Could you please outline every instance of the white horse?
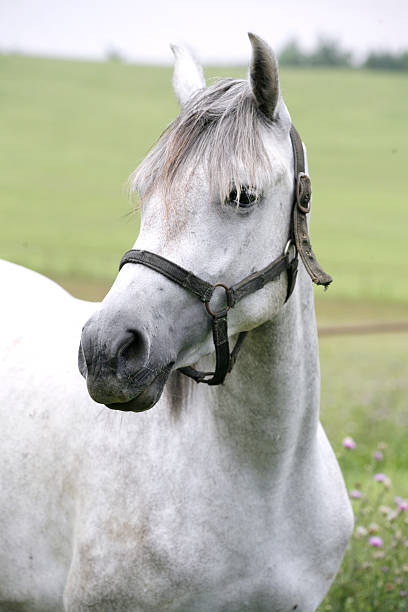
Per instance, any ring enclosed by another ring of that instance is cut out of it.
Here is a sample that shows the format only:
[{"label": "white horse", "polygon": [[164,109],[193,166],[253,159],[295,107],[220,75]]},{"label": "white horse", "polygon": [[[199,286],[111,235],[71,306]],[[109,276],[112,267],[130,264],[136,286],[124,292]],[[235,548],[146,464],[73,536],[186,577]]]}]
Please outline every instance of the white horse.
[{"label": "white horse", "polygon": [[[74,299],[54,283],[21,267],[5,263],[0,266],[2,291],[1,342],[1,487],[0,610],[131,612],[312,611],[319,605],[338,571],[352,528],[352,513],[339,467],[319,421],[319,365],[312,283],[301,262],[295,290],[286,303],[288,276],[285,270],[262,289],[246,296],[228,313],[229,337],[249,331],[235,366],[221,386],[198,384],[176,370],[197,363],[201,369],[215,369],[210,317],[198,297],[146,265],[125,264],[106,298],[99,306]],[[294,194],[294,163],[290,135],[291,120],[280,93],[277,65],[271,50],[260,38],[250,35],[253,51],[249,81],[222,80],[206,88],[201,69],[187,52],[177,47],[174,86],[183,109],[131,179],[143,201],[141,229],[135,248],[148,250],[190,270],[209,283],[224,282],[228,288],[281,255],[288,238]],[[91,316],[83,331],[79,360],[92,400],[75,365],[82,324]],[[218,294],[207,307],[222,309]]]}]

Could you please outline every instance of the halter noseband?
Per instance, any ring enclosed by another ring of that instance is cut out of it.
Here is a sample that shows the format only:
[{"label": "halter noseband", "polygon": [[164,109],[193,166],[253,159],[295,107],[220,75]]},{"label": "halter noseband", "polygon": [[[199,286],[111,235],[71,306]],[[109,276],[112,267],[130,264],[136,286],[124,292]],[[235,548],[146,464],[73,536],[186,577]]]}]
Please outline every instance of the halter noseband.
[{"label": "halter noseband", "polygon": [[[196,295],[204,304],[208,313],[212,318],[212,330],[216,356],[216,366],[214,372],[197,371],[193,366],[181,367],[179,371],[195,380],[210,385],[221,384],[234,365],[243,342],[248,332],[241,332],[231,353],[229,348],[227,319],[227,314],[241,299],[262,288],[266,284],[279,278],[281,273],[286,270],[288,275],[286,302],[292,293],[296,282],[299,253],[309,275],[314,283],[328,287],[333,279],[323,271],[314,255],[309,238],[306,215],[310,212],[311,182],[305,171],[305,162],[302,141],[293,124],[290,133],[294,158],[295,194],[292,212],[289,238],[282,254],[263,269],[248,276],[233,286],[229,287],[222,283],[211,284],[172,262],[151,252],[132,249],[126,252],[120,262],[119,271],[126,263],[141,264],[154,270]],[[225,306],[215,312],[211,306],[211,300],[217,286],[224,289],[226,298]]]}]

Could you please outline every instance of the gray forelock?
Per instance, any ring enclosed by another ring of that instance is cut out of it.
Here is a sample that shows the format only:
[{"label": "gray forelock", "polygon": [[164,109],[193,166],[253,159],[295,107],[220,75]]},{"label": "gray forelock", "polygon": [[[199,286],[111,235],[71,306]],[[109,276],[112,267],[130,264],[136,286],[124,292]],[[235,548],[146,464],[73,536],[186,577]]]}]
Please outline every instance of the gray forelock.
[{"label": "gray forelock", "polygon": [[272,181],[272,167],[262,141],[261,131],[267,120],[259,110],[247,81],[224,78],[207,88],[198,91],[185,106],[177,117],[167,128],[147,156],[129,178],[130,193],[137,191],[142,201],[154,191],[159,189],[167,200],[171,197],[173,188],[188,181],[197,167],[202,165],[207,175],[211,196],[223,202],[234,186],[238,188],[243,181],[261,193],[264,183]]}]

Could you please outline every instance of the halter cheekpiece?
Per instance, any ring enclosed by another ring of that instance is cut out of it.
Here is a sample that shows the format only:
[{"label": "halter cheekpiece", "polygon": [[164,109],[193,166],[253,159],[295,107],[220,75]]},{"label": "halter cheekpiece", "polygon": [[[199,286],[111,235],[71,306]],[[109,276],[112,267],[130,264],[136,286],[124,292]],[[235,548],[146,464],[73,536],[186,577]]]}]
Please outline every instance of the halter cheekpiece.
[{"label": "halter cheekpiece", "polygon": [[[324,272],[313,253],[308,232],[306,215],[310,212],[311,182],[305,171],[305,161],[302,140],[292,124],[290,134],[294,158],[295,194],[292,210],[291,223],[288,240],[282,254],[270,264],[261,270],[252,274],[230,287],[222,283],[211,284],[167,259],[148,251],[128,250],[121,259],[119,270],[127,263],[141,264],[154,270],[196,295],[204,304],[208,313],[212,318],[212,330],[216,356],[216,365],[214,373],[199,371],[191,366],[180,368],[179,371],[195,380],[210,385],[217,385],[223,383],[227,374],[232,370],[243,342],[248,332],[241,332],[231,353],[229,348],[227,319],[227,314],[241,299],[262,288],[266,284],[279,278],[281,273],[286,270],[288,275],[286,302],[292,293],[296,282],[299,253],[309,275],[314,283],[327,287],[332,282],[332,278]],[[225,305],[219,310],[212,310],[211,301],[214,291],[223,289],[225,293]]]}]

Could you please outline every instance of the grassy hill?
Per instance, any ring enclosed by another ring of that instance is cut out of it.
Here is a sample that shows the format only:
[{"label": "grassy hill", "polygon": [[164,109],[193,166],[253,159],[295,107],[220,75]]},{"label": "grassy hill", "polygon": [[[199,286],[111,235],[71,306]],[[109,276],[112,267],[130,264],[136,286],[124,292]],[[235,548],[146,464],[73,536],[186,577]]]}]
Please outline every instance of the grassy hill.
[{"label": "grassy hill", "polygon": [[[0,59],[0,130],[1,136],[0,163],[0,256],[39,270],[59,280],[86,279],[108,283],[114,278],[121,253],[132,245],[138,230],[138,215],[128,215],[130,207],[123,190],[127,177],[178,110],[172,90],[170,68],[57,60],[2,55]],[[323,265],[336,278],[326,300],[370,300],[408,303],[406,236],[408,217],[405,174],[408,163],[408,143],[405,132],[408,80],[407,75],[346,70],[305,70],[285,69],[281,74],[283,92],[294,122],[307,145],[314,192],[312,235],[313,243]],[[207,77],[230,75],[245,76],[245,70],[217,68],[207,70]]]}]

